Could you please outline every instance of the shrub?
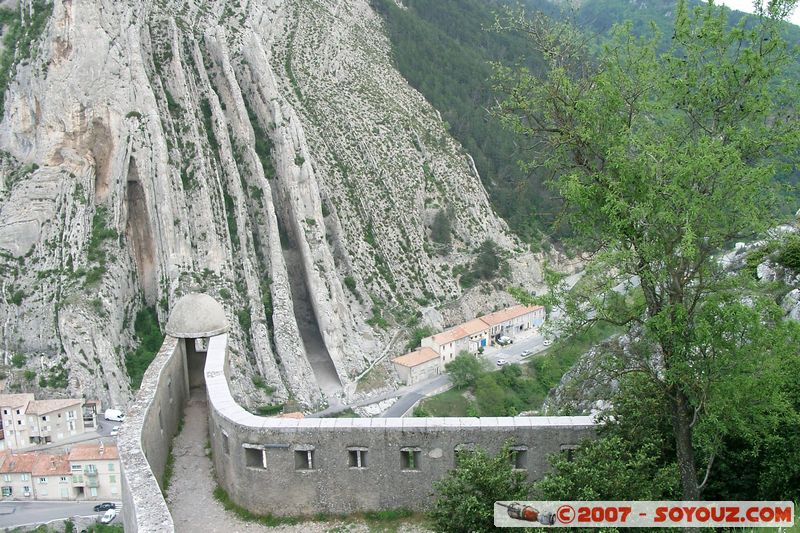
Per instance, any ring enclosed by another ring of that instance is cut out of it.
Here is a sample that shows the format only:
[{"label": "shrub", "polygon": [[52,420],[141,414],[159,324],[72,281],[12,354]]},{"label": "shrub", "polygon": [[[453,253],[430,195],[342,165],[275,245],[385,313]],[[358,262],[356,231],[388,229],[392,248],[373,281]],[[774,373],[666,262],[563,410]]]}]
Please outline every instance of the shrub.
[{"label": "shrub", "polygon": [[800,272],[800,236],[796,235],[790,235],[783,243],[779,249],[775,260],[779,264],[796,272]]},{"label": "shrub", "polygon": [[24,377],[26,381],[31,382],[34,380],[37,374],[36,371],[32,370],[25,370],[24,373]]},{"label": "shrub", "polygon": [[27,359],[25,355],[19,353],[15,353],[11,359],[11,363],[14,367],[18,368],[22,368],[26,363]]}]

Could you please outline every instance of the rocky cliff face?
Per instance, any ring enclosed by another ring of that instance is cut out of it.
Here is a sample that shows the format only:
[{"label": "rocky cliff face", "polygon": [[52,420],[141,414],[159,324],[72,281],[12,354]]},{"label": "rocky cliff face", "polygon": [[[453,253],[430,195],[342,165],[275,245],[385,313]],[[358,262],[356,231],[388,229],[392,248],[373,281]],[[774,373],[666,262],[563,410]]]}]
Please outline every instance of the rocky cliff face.
[{"label": "rocky cliff face", "polygon": [[[37,353],[55,361],[66,355],[70,391],[123,406],[131,397],[123,357],[134,348],[133,319],[140,308],[154,305],[163,324],[173,300],[188,291],[207,291],[224,304],[232,323],[233,388],[247,406],[293,399],[306,408],[334,398],[361,370],[387,350],[404,317],[419,306],[464,300],[453,269],[472,261],[478,244],[491,237],[508,257],[514,282],[532,287],[540,280],[538,258],[522,252],[491,209],[469,156],[451,139],[435,110],[392,69],[389,43],[367,1],[231,0],[227,2],[150,0],[20,1],[23,25],[38,11],[53,9],[26,59],[13,61],[0,136],[0,270],[0,346],[5,352]],[[449,255],[438,255],[428,229],[439,210],[449,214],[454,247]],[[465,317],[482,310],[460,305]],[[252,376],[264,378],[257,389]]]}]

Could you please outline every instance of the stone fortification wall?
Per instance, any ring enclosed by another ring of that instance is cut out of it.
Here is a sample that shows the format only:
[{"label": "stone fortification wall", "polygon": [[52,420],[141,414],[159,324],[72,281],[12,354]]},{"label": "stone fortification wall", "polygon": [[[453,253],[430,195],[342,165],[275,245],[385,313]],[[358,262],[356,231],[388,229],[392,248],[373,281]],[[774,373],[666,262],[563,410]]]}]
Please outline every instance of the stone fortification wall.
[{"label": "stone fortification wall", "polygon": [[431,505],[434,481],[442,478],[455,464],[458,449],[476,447],[495,453],[510,439],[519,449],[517,466],[524,468],[530,479],[539,479],[548,468],[547,456],[594,436],[594,420],[590,417],[405,418],[349,419],[285,419],[258,417],[244,410],[234,400],[227,385],[226,335],[210,338],[205,370],[210,415],[209,428],[216,474],[220,484],[235,502],[253,512],[286,515],[325,513],[344,513],[402,507],[421,511]]},{"label": "stone fortification wall", "polygon": [[118,438],[118,444],[122,470],[123,521],[126,533],[174,531],[172,519],[161,491],[161,485],[171,442],[177,431],[188,395],[188,382],[184,341],[167,336],[159,352],[145,374],[134,404],[129,410]]}]

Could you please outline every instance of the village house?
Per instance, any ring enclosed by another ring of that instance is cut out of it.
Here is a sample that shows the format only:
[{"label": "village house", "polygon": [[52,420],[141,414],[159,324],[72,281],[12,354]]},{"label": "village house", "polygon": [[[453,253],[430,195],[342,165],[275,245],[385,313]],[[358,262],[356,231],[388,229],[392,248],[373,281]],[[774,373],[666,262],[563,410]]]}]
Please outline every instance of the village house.
[{"label": "village house", "polygon": [[2,464],[0,464],[0,493],[3,498],[24,499],[26,498],[33,499],[32,478],[33,466],[37,459],[37,455],[34,451],[24,453],[7,453],[0,456],[2,460]]},{"label": "village house", "polygon": [[446,364],[454,359],[461,351],[476,352],[481,348],[487,346],[489,341],[489,326],[480,319],[473,319],[438,334],[422,339],[421,343],[422,347],[430,348],[440,355],[440,368],[443,369]]},{"label": "village house", "polygon": [[408,385],[418,382],[443,372],[445,365],[454,359],[462,351],[473,353],[480,352],[483,348],[494,345],[499,337],[504,336],[512,338],[527,330],[536,333],[545,320],[545,309],[541,306],[530,306],[516,305],[483,316],[458,325],[443,332],[422,339],[421,348],[399,357],[391,359],[401,381]]},{"label": "village house", "polygon": [[121,494],[120,464],[117,446],[93,443],[74,445],[69,451],[68,458],[72,475],[72,483],[75,499],[119,499]]},{"label": "village house", "polygon": [[3,499],[22,500],[26,499],[47,500],[119,500],[121,492],[120,461],[116,445],[107,445],[101,442],[74,445],[67,454],[53,454],[45,452],[20,452],[6,451],[0,455],[0,487]]},{"label": "village house", "polygon": [[34,394],[25,393],[21,394],[0,394],[0,451],[23,448],[38,444],[57,443],[69,437],[84,433],[83,400],[75,399],[35,400]]},{"label": "village house", "polygon": [[71,469],[67,455],[57,455],[46,453],[36,453],[37,457],[32,468],[32,475],[34,494],[34,498],[38,500],[68,500],[72,499]]},{"label": "village house", "polygon": [[530,306],[517,305],[479,317],[481,321],[487,324],[491,345],[501,336],[507,336],[512,338],[519,333],[533,329],[535,333],[545,320],[545,308],[542,306]]},{"label": "village house", "polygon": [[439,359],[439,354],[427,347],[423,347],[402,356],[392,359],[395,368],[401,381],[407,385],[410,385],[429,378],[439,374],[441,370]]}]

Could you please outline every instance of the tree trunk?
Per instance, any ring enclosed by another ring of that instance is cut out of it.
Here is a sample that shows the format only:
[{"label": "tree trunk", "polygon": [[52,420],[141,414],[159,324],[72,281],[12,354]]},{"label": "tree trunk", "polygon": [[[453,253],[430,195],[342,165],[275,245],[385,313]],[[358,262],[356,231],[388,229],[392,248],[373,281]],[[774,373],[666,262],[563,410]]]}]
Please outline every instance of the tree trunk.
[{"label": "tree trunk", "polygon": [[689,404],[688,399],[683,392],[673,387],[668,393],[674,434],[676,441],[677,460],[681,479],[683,500],[699,500],[699,491],[692,440],[691,418],[689,412]]}]

